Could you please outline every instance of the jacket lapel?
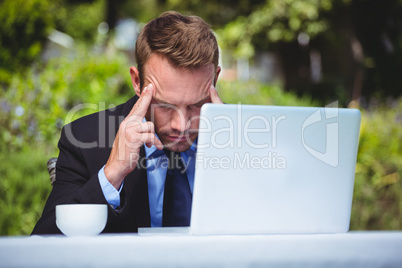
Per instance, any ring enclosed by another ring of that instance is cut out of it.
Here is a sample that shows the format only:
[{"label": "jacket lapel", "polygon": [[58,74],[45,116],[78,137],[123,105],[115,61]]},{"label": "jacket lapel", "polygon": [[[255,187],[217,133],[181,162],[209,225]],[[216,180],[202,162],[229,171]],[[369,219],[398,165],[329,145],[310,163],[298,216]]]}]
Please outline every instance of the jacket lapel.
[{"label": "jacket lapel", "polygon": [[131,98],[125,103],[121,112],[124,117],[126,117],[130,112],[134,105],[137,101],[139,99],[137,95],[136,95]]}]

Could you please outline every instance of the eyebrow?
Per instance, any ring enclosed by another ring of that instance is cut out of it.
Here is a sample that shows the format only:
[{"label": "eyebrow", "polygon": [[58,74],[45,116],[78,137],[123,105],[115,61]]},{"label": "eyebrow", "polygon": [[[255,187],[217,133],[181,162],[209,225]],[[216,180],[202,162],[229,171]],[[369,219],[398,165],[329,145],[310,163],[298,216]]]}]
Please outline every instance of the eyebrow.
[{"label": "eyebrow", "polygon": [[[210,96],[208,95],[207,97],[195,103],[188,105],[191,106],[196,106],[202,104],[209,99]],[[162,104],[176,106],[165,101],[159,99],[155,97],[152,98],[154,99],[158,102]]]}]

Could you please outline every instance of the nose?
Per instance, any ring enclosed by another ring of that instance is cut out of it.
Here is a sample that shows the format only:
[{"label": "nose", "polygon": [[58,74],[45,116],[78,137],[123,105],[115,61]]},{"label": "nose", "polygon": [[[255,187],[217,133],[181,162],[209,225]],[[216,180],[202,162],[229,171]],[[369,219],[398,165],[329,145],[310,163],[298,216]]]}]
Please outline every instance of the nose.
[{"label": "nose", "polygon": [[170,120],[171,129],[179,133],[184,133],[186,129],[187,121],[187,113],[185,109],[181,109],[177,108],[176,109],[172,111],[171,122]]}]

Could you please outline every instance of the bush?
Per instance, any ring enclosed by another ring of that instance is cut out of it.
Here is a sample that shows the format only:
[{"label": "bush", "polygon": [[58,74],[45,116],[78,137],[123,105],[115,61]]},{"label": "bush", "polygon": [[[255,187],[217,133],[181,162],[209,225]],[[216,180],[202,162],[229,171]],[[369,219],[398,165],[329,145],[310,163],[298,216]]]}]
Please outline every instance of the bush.
[{"label": "bush", "polygon": [[48,36],[53,28],[66,33],[73,37],[77,42],[93,42],[97,36],[97,28],[100,22],[104,21],[106,7],[105,0],[75,1],[57,0],[5,0],[0,2],[0,87],[7,87],[11,81],[11,79],[16,72],[23,74],[30,68],[31,64],[39,59]]},{"label": "bush", "polygon": [[50,192],[51,188],[49,177],[47,173],[46,164],[50,152],[45,150],[43,147],[34,146],[17,152],[13,152],[1,151],[0,156],[0,209],[1,213],[0,222],[0,235],[27,235],[31,233],[33,228],[42,212],[46,199]]},{"label": "bush", "polygon": [[226,103],[230,103],[234,104],[241,103],[246,104],[269,105],[294,106],[314,106],[319,105],[308,96],[305,96],[299,99],[296,94],[288,92],[284,92],[279,86],[262,84],[262,83],[255,81],[244,82],[236,81],[232,81],[219,80],[217,87],[221,99]]},{"label": "bush", "polygon": [[105,21],[106,1],[104,0],[55,0],[60,2],[58,6],[57,15],[55,18],[56,29],[69,35],[76,40],[90,44],[94,42],[98,32],[98,26],[101,22]]},{"label": "bush", "polygon": [[[61,58],[51,60],[46,65],[33,68],[22,75],[16,74],[12,77],[10,85],[0,99],[0,128],[1,132],[0,141],[0,150],[20,149],[28,144],[45,142],[54,145],[58,140],[61,127],[70,121],[87,114],[108,108],[109,106],[118,104],[134,94],[129,87],[129,68],[123,55],[117,54],[108,56],[104,54],[89,53],[86,49],[81,48],[72,55],[67,55]],[[74,109],[78,111],[73,114]]]},{"label": "bush", "polygon": [[25,69],[40,55],[42,47],[53,24],[52,13],[48,11],[51,9],[49,1],[35,0],[5,0],[0,3],[0,81],[7,84],[10,80],[10,74],[16,71],[21,71],[21,69]]},{"label": "bush", "polygon": [[387,107],[376,107],[362,112],[362,121],[360,135],[359,149],[356,170],[355,187],[352,214],[351,228],[361,230],[398,230],[402,229],[402,184],[401,180],[402,174],[402,99]]}]

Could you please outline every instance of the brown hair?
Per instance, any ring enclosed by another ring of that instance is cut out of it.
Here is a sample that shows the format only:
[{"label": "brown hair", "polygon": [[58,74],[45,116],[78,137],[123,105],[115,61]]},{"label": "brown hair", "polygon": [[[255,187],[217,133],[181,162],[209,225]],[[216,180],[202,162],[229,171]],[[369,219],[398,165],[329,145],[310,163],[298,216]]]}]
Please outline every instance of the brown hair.
[{"label": "brown hair", "polygon": [[135,55],[138,67],[140,79],[140,83],[141,89],[144,85],[143,77],[144,66],[152,53],[158,53],[166,58],[172,66],[179,68],[196,68],[213,63],[216,71],[219,59],[219,51],[216,39],[212,32],[209,24],[197,16],[185,16],[177,12],[170,11],[163,13],[157,18],[146,24],[140,33],[136,42]]}]

